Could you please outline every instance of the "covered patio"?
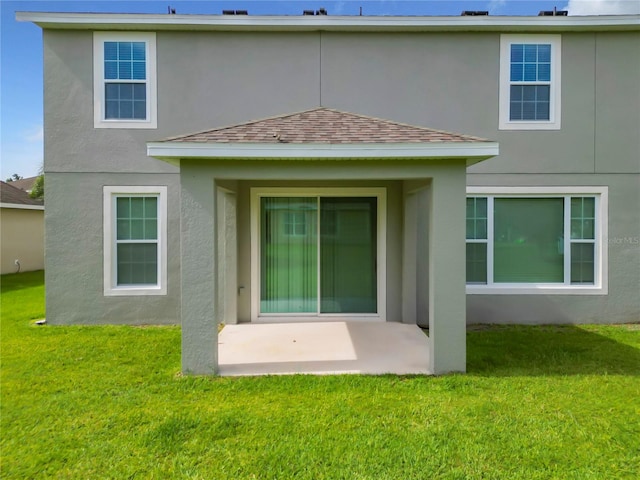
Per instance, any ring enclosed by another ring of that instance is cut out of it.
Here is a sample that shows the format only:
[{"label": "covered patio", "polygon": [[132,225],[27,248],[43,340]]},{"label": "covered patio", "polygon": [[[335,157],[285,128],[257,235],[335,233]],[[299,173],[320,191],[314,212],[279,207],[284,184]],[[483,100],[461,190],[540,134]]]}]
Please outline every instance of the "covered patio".
[{"label": "covered patio", "polygon": [[428,338],[418,326],[392,322],[361,322],[335,321],[328,322],[274,323],[262,324],[248,323],[225,326],[218,336],[219,376],[234,376],[293,374],[430,374]]},{"label": "covered patio", "polygon": [[[485,139],[409,125],[322,107],[149,143],[148,155],[180,166],[181,190],[181,263],[182,368],[184,373],[235,375],[302,373],[429,373],[464,372],[466,367],[465,258],[466,167],[498,154],[498,144]],[[418,325],[429,328],[428,338]],[[219,323],[227,326],[218,334]]]}]

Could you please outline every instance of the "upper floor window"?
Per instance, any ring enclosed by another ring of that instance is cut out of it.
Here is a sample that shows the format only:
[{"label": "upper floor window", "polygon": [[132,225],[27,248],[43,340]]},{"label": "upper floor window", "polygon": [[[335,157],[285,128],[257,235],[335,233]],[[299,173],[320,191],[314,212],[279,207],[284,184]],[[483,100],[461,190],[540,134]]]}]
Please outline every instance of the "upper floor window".
[{"label": "upper floor window", "polygon": [[118,33],[94,32],[94,124],[96,128],[157,128],[156,105],[155,33]]},{"label": "upper floor window", "polygon": [[557,35],[501,35],[500,85],[500,109],[499,128],[505,130],[560,129],[560,75],[561,37]]}]

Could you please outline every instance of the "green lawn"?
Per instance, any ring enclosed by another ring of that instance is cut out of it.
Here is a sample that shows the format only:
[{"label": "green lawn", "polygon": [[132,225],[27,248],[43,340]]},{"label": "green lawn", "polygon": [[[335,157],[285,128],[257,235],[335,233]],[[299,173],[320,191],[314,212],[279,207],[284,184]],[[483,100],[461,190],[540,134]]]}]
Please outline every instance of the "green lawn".
[{"label": "green lawn", "polygon": [[2,276],[1,475],[2,479],[61,478],[86,479],[106,478],[307,479],[481,479],[636,479],[640,470],[640,326],[538,327],[496,327],[471,329],[468,335],[468,374],[437,377],[296,376],[245,378],[189,378],[179,376],[180,336],[179,327],[58,327],[33,325],[35,320],[44,316],[42,272]]}]

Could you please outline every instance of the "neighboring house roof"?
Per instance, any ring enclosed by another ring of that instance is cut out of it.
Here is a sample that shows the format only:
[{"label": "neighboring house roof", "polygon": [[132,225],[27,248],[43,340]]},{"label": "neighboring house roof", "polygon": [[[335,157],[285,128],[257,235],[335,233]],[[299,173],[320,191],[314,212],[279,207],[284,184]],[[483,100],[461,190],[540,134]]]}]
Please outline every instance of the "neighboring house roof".
[{"label": "neighboring house roof", "polygon": [[39,177],[35,176],[33,177],[23,178],[18,180],[14,180],[8,183],[14,187],[27,192],[30,193],[36,180]]},{"label": "neighboring house roof", "polygon": [[372,143],[379,144],[399,143],[468,142],[490,142],[487,139],[404,124],[368,116],[350,113],[323,107],[319,107],[311,110],[243,123],[238,125],[216,128],[202,132],[174,137],[166,140],[173,142],[218,143],[241,143],[344,144]]},{"label": "neighboring house roof", "polygon": [[44,209],[43,200],[32,199],[28,193],[5,182],[0,181],[0,206],[10,208]]}]

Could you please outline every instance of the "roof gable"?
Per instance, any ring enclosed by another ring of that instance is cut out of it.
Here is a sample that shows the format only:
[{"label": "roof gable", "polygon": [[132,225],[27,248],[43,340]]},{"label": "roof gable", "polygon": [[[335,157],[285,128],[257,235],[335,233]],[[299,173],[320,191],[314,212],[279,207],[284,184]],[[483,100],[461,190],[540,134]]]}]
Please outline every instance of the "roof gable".
[{"label": "roof gable", "polygon": [[28,194],[31,191],[35,182],[38,177],[34,175],[34,177],[23,178],[10,182],[11,186],[27,192]]},{"label": "roof gable", "polygon": [[432,143],[489,142],[489,140],[477,137],[410,125],[363,115],[350,113],[324,107],[320,107],[315,109],[248,122],[237,125],[217,128],[201,132],[169,138],[165,142],[188,143],[223,143],[242,144],[249,143],[272,144],[417,144]]},{"label": "roof gable", "polygon": [[0,181],[0,203],[4,204],[23,205],[43,206],[43,202],[40,200],[32,199],[28,193],[5,182]]}]

